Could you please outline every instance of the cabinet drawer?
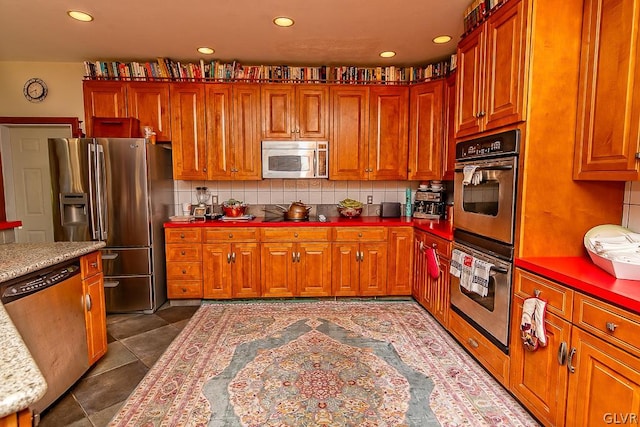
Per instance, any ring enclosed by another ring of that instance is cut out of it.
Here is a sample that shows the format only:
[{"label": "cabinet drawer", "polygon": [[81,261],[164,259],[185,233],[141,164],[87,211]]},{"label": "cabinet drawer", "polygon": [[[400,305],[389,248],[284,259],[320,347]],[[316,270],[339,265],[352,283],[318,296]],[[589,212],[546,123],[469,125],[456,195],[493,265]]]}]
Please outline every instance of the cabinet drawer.
[{"label": "cabinet drawer", "polygon": [[197,243],[201,242],[202,238],[202,230],[198,228],[166,228],[165,231],[166,243],[180,243],[184,242]]},{"label": "cabinet drawer", "polygon": [[454,311],[450,311],[449,318],[449,330],[472,355],[479,360],[484,367],[500,382],[508,388],[509,378],[510,361],[509,356],[506,355],[479,332],[471,326]]},{"label": "cabinet drawer", "polygon": [[640,333],[640,316],[635,314],[579,293],[575,293],[573,324],[619,347],[628,351],[637,356],[640,356],[640,343],[636,340]]},{"label": "cabinet drawer", "polygon": [[326,227],[289,227],[277,228],[265,228],[261,230],[261,236],[263,241],[329,241],[330,237],[330,228]]},{"label": "cabinet drawer", "polygon": [[257,241],[259,236],[256,228],[242,228],[228,227],[230,228],[218,229],[206,229],[204,233],[204,242],[208,243],[224,241]]},{"label": "cabinet drawer", "polygon": [[385,241],[387,238],[387,227],[336,227],[334,230],[334,237],[335,241]]},{"label": "cabinet drawer", "polygon": [[202,264],[199,262],[167,262],[167,278],[169,279],[202,280]]},{"label": "cabinet drawer", "polygon": [[203,298],[202,281],[179,280],[167,280],[167,296],[169,299],[192,298]]},{"label": "cabinet drawer", "polygon": [[435,248],[439,256],[451,259],[451,242],[426,232],[424,232],[422,241],[424,242],[425,247],[431,247]]},{"label": "cabinet drawer", "polygon": [[562,317],[567,320],[571,320],[573,308],[573,291],[559,284],[523,270],[516,268],[514,278],[514,293],[524,298],[533,297],[539,291],[539,297],[547,302],[547,310]]},{"label": "cabinet drawer", "polygon": [[167,261],[195,261],[197,262],[202,260],[202,246],[199,244],[190,244],[186,245],[174,244],[166,245],[166,257]]},{"label": "cabinet drawer", "polygon": [[81,278],[84,279],[94,275],[102,271],[102,261],[101,256],[99,251],[96,251],[81,257]]}]

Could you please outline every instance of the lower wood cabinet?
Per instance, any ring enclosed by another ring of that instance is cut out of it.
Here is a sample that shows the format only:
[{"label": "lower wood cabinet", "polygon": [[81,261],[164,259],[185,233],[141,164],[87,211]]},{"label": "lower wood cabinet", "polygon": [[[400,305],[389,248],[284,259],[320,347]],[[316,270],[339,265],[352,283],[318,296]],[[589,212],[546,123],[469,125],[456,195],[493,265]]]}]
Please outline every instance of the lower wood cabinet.
[{"label": "lower wood cabinet", "polygon": [[4,417],[0,417],[0,427],[31,427],[33,424],[33,420],[32,413],[30,409],[24,409],[22,411],[8,415]]},{"label": "lower wood cabinet", "polygon": [[412,295],[413,271],[413,227],[394,227],[389,229],[388,236],[388,263],[387,286],[387,295]]},{"label": "lower wood cabinet", "polygon": [[203,297],[207,299],[253,298],[260,296],[260,251],[258,242],[242,242],[240,243],[212,243],[203,245]]},{"label": "lower wood cabinet", "polygon": [[[586,426],[621,424],[637,424],[640,420],[640,348],[635,338],[640,334],[640,316],[577,292],[558,283],[520,269],[516,267],[514,278],[515,305],[512,319],[511,350],[511,374],[510,391],[546,426]],[[539,297],[547,301],[545,326],[548,345],[532,352],[525,350],[519,338],[519,329],[523,300],[539,292]]]},{"label": "lower wood cabinet", "polygon": [[88,356],[90,366],[106,354],[107,346],[106,311],[104,288],[104,280],[102,270],[101,253],[97,251],[81,257],[81,274],[83,291],[85,319],[87,334]]},{"label": "lower wood cabinet", "polygon": [[202,232],[201,228],[185,227],[183,228],[165,228],[167,291],[167,295],[169,299],[194,299],[203,298],[202,263]]}]

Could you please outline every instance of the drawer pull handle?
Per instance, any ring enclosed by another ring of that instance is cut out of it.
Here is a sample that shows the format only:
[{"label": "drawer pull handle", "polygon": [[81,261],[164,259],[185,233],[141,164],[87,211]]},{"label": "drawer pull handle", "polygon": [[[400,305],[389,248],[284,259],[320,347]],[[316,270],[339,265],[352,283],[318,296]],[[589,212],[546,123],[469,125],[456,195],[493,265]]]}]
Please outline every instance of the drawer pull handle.
[{"label": "drawer pull handle", "polygon": [[296,257],[296,262],[300,263],[300,259],[301,255],[300,252],[297,252]]},{"label": "drawer pull handle", "polygon": [[185,238],[185,234],[183,233],[181,233],[180,236],[181,239],[184,239]]},{"label": "drawer pull handle", "polygon": [[294,252],[292,252],[292,262],[295,263],[296,261],[296,253]]},{"label": "drawer pull handle", "polygon": [[560,344],[558,351],[557,359],[560,366],[564,365],[567,361],[567,343],[563,341]]},{"label": "drawer pull handle", "polygon": [[228,253],[227,256],[227,263],[230,264],[231,262],[231,253]]},{"label": "drawer pull handle", "polygon": [[91,311],[92,307],[92,303],[91,296],[87,294],[86,296],[85,294],[85,305],[86,311]]},{"label": "drawer pull handle", "polygon": [[187,289],[184,287],[182,287],[181,290],[184,294],[185,293],[187,292]]},{"label": "drawer pull handle", "polygon": [[186,274],[187,272],[184,268],[182,271],[182,274]]},{"label": "drawer pull handle", "polygon": [[419,250],[420,252],[424,252],[425,251],[424,246],[424,242],[422,241],[420,241]]},{"label": "drawer pull handle", "polygon": [[570,373],[575,373],[575,368],[572,364],[573,358],[575,355],[577,351],[576,347],[572,348],[569,354],[567,363],[568,369]]},{"label": "drawer pull handle", "polygon": [[103,254],[102,256],[103,260],[111,260],[115,259],[120,255],[117,253],[111,253],[107,254]]},{"label": "drawer pull handle", "polygon": [[234,263],[236,262],[236,254],[237,253],[233,252],[231,254],[231,262]]},{"label": "drawer pull handle", "polygon": [[298,237],[298,233],[294,233],[294,237],[298,238],[296,237]]},{"label": "drawer pull handle", "polygon": [[97,266],[97,262],[93,262],[89,265],[93,268],[97,268],[98,264]]},{"label": "drawer pull handle", "polygon": [[432,246],[433,249],[437,249],[438,247],[437,243],[433,243]]},{"label": "drawer pull handle", "polygon": [[472,338],[468,338],[468,340],[467,341],[470,346],[475,349],[479,347],[479,343],[476,340]]},{"label": "drawer pull handle", "polygon": [[187,254],[186,253],[183,249],[181,252],[182,257],[183,256]]},{"label": "drawer pull handle", "polygon": [[619,326],[612,322],[606,322],[606,329],[610,332],[615,332],[616,328]]},{"label": "drawer pull handle", "polygon": [[539,289],[534,289],[534,295],[537,299],[540,296],[541,292]]},{"label": "drawer pull handle", "polygon": [[361,237],[363,236],[362,233],[358,233],[358,237],[362,238]]},{"label": "drawer pull handle", "polygon": [[119,285],[119,281],[104,281],[104,285],[103,283],[104,288],[113,288],[118,286]]},{"label": "drawer pull handle", "polygon": [[228,236],[230,239],[233,238],[233,234],[231,233],[230,232]]}]

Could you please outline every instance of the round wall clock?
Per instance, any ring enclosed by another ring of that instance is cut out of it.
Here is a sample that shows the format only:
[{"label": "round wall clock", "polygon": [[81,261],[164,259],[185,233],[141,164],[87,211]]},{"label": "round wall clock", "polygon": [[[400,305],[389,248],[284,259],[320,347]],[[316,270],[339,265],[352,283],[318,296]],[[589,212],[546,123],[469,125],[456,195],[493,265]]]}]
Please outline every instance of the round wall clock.
[{"label": "round wall clock", "polygon": [[48,91],[46,83],[42,79],[36,78],[31,78],[25,83],[23,91],[25,97],[28,101],[33,102],[41,102],[46,98]]}]

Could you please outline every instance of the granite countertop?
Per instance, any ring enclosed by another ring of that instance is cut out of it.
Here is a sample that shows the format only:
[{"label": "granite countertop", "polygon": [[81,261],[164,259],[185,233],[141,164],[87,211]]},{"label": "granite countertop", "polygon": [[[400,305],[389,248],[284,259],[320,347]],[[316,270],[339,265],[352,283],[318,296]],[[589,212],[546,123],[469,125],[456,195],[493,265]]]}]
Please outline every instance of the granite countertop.
[{"label": "granite countertop", "polygon": [[[0,418],[26,408],[45,394],[47,387],[44,377],[32,358],[19,333],[16,329],[2,304],[0,302]],[[30,243],[26,244],[14,243],[0,245],[0,282],[4,282],[49,266],[93,252],[104,246],[104,242],[56,242],[54,243]]]}]

